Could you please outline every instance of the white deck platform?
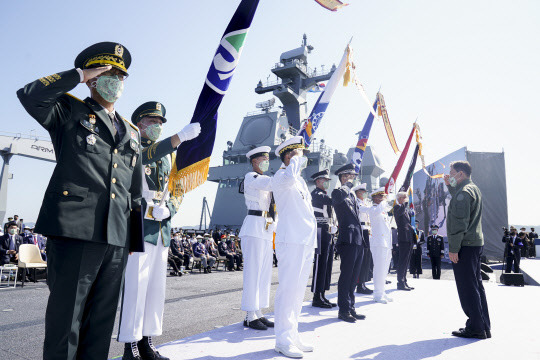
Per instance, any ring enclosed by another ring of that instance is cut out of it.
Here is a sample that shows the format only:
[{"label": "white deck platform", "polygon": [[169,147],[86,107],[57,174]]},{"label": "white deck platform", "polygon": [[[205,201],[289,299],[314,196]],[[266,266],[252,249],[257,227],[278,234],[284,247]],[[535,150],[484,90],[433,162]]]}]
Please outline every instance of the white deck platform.
[{"label": "white deck platform", "polygon": [[[493,338],[485,340],[460,339],[452,336],[450,332],[464,326],[465,318],[460,306],[454,281],[419,279],[410,279],[409,284],[417,288],[412,292],[392,291],[394,302],[385,305],[375,303],[367,296],[357,296],[357,312],[367,315],[367,319],[353,324],[337,320],[337,310],[312,308],[306,301],[302,312],[300,328],[301,336],[305,342],[313,343],[316,347],[314,352],[305,354],[304,359],[323,359],[327,360],[354,359],[401,360],[416,359],[499,359],[540,360],[540,286],[510,287],[492,283],[485,283],[492,325]],[[160,347],[160,352],[174,360],[233,360],[284,359],[275,352],[273,330],[259,331],[244,328],[241,323],[231,325],[172,342]],[[335,298],[336,293],[329,297]],[[535,262],[540,268],[540,262]],[[395,288],[395,282],[390,287]]]}]

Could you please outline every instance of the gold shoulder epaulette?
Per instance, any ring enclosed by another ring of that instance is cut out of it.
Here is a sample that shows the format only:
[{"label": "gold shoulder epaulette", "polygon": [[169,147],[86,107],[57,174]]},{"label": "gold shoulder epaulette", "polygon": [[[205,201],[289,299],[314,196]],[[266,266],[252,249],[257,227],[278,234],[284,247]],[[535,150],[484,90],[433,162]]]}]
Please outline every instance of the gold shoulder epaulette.
[{"label": "gold shoulder epaulette", "polygon": [[135,125],[133,124],[125,118],[123,116],[122,118],[123,120],[128,123],[131,127],[137,131],[139,131],[139,128]]},{"label": "gold shoulder epaulette", "polygon": [[80,102],[84,103],[84,101],[69,93],[67,93],[65,94],[71,97],[76,100],[80,101]]}]

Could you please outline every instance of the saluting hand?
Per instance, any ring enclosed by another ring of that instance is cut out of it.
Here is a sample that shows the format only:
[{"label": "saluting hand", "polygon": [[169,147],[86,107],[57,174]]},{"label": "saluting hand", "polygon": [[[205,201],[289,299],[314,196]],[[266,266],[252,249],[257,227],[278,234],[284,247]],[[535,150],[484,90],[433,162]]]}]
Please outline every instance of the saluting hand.
[{"label": "saluting hand", "polygon": [[451,175],[446,174],[445,176],[444,174],[444,181],[447,186],[451,185],[450,184],[449,180],[450,176]]},{"label": "saluting hand", "polygon": [[83,83],[85,83],[103,73],[112,69],[112,65],[109,65],[105,66],[81,70],[83,71],[84,78]]}]

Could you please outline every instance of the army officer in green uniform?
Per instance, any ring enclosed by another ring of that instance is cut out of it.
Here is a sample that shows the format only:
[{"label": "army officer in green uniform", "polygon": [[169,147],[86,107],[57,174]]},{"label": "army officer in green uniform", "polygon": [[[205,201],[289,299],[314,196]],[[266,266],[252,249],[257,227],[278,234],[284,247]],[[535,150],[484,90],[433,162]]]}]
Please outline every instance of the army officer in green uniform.
[{"label": "army officer in green uniform", "polygon": [[171,220],[179,208],[179,200],[169,196],[167,191],[168,178],[174,162],[175,149],[183,142],[197,137],[200,132],[200,123],[188,124],[177,134],[158,142],[165,121],[166,109],[160,102],[150,101],[139,106],[132,115],[132,122],[139,127],[142,140],[142,162],[144,169],[143,191],[144,229],[145,252],[129,255],[126,271],[118,340],[125,343],[123,360],[169,360],[159,354],[153,344],[152,337],[161,335],[165,297],[167,260],[171,237]]},{"label": "army officer in green uniform", "polygon": [[[142,220],[140,214],[142,191],[142,168],[139,130],[115,111],[115,102],[121,95],[131,58],[129,51],[121,43],[103,42],[88,47],[77,56],[73,69],[43,77],[18,90],[17,95],[27,112],[49,132],[55,151],[56,165],[46,191],[34,231],[47,236],[48,284],[50,291],[45,317],[44,359],[107,359],[119,296],[129,251],[142,250]],[[67,93],[83,82],[90,88],[90,97],[81,100]]]}]

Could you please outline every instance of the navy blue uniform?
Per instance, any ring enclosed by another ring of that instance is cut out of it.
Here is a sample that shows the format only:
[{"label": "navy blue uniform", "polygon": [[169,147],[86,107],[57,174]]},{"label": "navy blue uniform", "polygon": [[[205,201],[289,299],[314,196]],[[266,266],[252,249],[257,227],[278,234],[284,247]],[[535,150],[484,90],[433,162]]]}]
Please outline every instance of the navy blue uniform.
[{"label": "navy blue uniform", "polygon": [[334,237],[330,232],[330,227],[333,223],[334,219],[333,213],[332,200],[328,194],[323,190],[319,188],[315,188],[312,192],[312,203],[314,210],[314,214],[317,221],[317,237],[318,245],[315,251],[315,256],[311,289],[313,293],[323,292],[329,290],[330,286],[333,262],[334,246]]},{"label": "navy blue uniform", "polygon": [[332,200],[338,223],[339,234],[336,246],[341,258],[340,275],[338,283],[338,304],[340,313],[354,312],[355,297],[354,293],[356,281],[359,277],[361,268],[364,249],[364,245],[361,226],[356,205],[356,199],[354,195],[351,191],[352,183],[348,183],[332,191]]},{"label": "navy blue uniform", "polygon": [[444,255],[444,241],[442,236],[438,235],[430,235],[427,239],[427,252],[429,257],[430,255],[432,269],[432,273],[433,279],[440,279],[441,273],[441,259]]}]

